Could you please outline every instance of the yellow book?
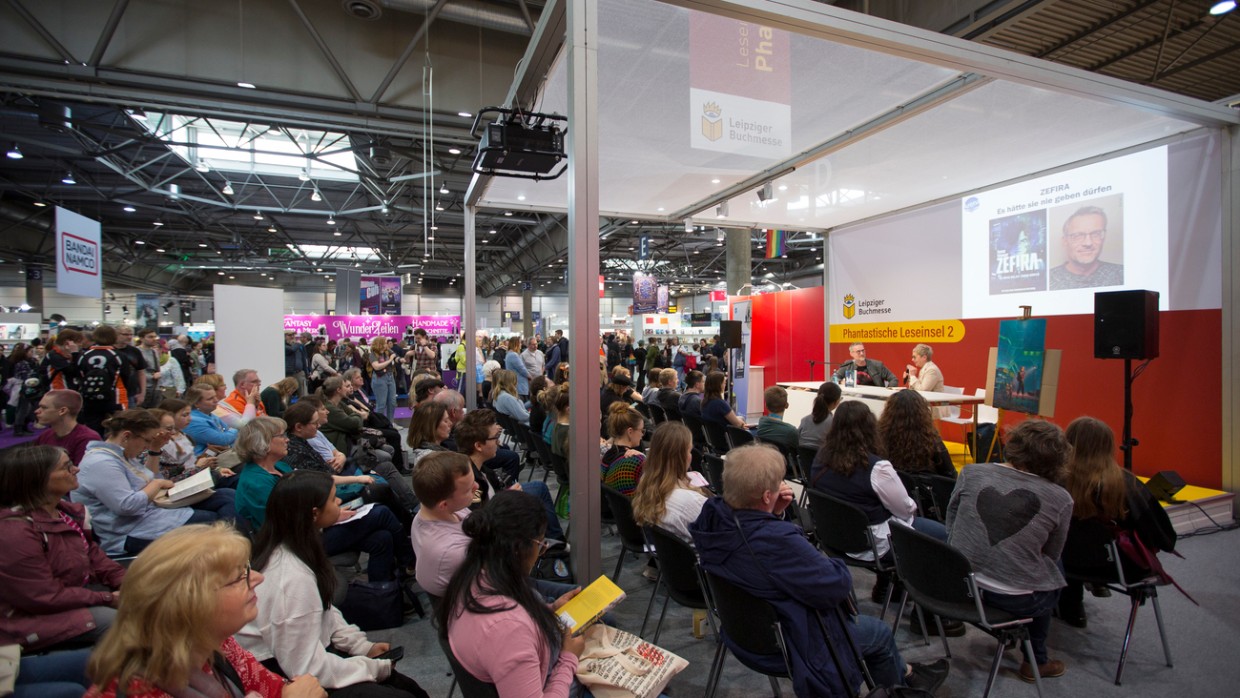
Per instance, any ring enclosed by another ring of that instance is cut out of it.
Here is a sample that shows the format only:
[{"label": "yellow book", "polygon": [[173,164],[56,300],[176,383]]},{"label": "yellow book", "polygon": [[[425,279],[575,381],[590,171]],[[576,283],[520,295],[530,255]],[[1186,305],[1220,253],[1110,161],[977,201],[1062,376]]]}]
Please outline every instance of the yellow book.
[{"label": "yellow book", "polygon": [[560,608],[557,613],[558,620],[562,626],[570,630],[572,635],[577,636],[625,598],[625,592],[604,575],[597,579]]}]

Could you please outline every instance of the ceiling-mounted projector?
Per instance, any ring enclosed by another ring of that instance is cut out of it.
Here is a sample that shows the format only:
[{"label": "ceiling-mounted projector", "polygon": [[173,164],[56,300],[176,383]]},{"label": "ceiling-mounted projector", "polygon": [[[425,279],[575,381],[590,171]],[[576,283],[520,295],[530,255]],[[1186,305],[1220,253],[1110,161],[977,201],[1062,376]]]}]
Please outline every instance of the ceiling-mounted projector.
[{"label": "ceiling-mounted projector", "polygon": [[567,118],[562,116],[519,111],[498,107],[487,107],[477,114],[471,132],[472,136],[480,139],[477,153],[473,162],[473,171],[479,174],[547,180],[561,176],[567,170],[567,159],[564,146]]}]

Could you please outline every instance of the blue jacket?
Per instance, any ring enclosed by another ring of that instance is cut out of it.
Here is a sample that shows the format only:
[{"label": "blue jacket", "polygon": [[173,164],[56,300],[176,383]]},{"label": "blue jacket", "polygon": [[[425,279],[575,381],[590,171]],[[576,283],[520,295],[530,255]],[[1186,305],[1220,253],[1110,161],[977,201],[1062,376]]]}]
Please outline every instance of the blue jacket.
[{"label": "blue jacket", "polygon": [[562,355],[562,351],[559,345],[555,343],[548,351],[546,355],[545,371],[548,377],[554,379],[555,371],[558,366],[564,359]]},{"label": "blue jacket", "polygon": [[193,442],[196,455],[202,455],[208,444],[230,446],[236,441],[237,431],[226,426],[220,418],[212,414],[206,414],[196,409],[191,411],[190,422],[184,430],[185,435]]},{"label": "blue jacket", "polygon": [[530,377],[529,372],[520,356],[518,352],[510,351],[506,354],[504,363],[506,369],[516,373],[517,379],[517,393],[521,396],[529,396],[529,381]]},{"label": "blue jacket", "polygon": [[[845,644],[847,640],[834,609],[847,600],[852,586],[851,576],[844,562],[826,557],[810,544],[799,527],[765,512],[746,509],[733,511],[720,497],[714,497],[705,504],[698,518],[689,528],[704,569],[735,584],[756,597],[768,601],[774,608],[783,628],[793,674],[795,694],[803,698],[852,695],[842,685],[813,610],[820,611],[832,644],[848,669],[848,686],[860,686],[861,674]],[[738,649],[724,631],[722,640],[743,663],[774,673],[786,672],[780,655],[752,655]]]}]

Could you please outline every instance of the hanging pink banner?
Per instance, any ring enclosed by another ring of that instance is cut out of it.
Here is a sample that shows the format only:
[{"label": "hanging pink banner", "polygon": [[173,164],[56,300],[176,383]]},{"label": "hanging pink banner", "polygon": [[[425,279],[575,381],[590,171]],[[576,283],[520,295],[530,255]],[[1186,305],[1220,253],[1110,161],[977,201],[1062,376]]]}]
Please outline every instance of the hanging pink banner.
[{"label": "hanging pink banner", "polygon": [[284,320],[284,329],[299,332],[308,332],[315,336],[324,336],[332,340],[370,338],[381,336],[398,339],[420,327],[433,337],[448,337],[460,335],[461,316],[355,315],[285,315]]}]

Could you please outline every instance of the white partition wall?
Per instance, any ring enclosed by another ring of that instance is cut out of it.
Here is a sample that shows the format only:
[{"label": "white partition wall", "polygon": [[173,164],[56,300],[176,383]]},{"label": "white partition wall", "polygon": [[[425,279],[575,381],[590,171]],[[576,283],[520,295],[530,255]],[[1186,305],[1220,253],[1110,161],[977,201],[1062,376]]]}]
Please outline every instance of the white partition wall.
[{"label": "white partition wall", "polygon": [[217,372],[225,377],[231,391],[233,373],[240,368],[251,368],[257,370],[264,386],[269,385],[284,377],[283,304],[283,290],[276,289],[223,285],[215,285],[214,296],[216,332],[215,339]]}]

